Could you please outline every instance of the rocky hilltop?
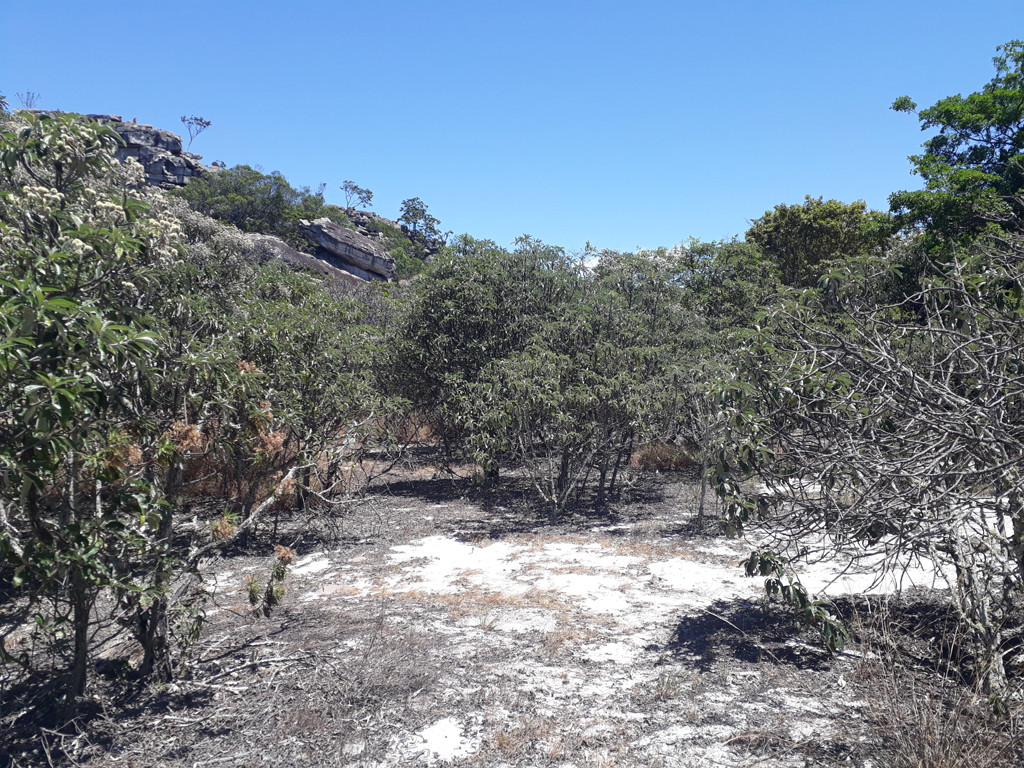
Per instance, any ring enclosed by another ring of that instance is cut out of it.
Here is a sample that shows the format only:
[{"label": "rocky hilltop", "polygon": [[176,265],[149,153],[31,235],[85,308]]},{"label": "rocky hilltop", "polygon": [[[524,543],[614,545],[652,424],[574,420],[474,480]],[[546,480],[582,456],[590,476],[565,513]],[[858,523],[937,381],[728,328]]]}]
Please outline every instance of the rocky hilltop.
[{"label": "rocky hilltop", "polygon": [[[397,223],[367,212],[347,209],[355,228],[347,229],[325,218],[301,222],[302,230],[317,246],[316,254],[312,256],[297,250],[278,238],[268,235],[251,235],[250,240],[258,250],[294,265],[305,267],[329,277],[352,283],[376,280],[391,281],[395,275],[395,261],[381,245],[372,219],[378,219],[397,229]],[[167,189],[182,187],[192,178],[207,173],[215,173],[219,169],[201,164],[202,156],[184,150],[181,137],[169,131],[133,121],[127,122],[120,115],[104,114],[88,114],[88,118],[105,124],[117,133],[125,144],[117,150],[117,157],[122,162],[132,157],[144,167],[147,183]]]},{"label": "rocky hilltop", "polygon": [[320,218],[313,221],[300,220],[300,226],[303,232],[318,245],[316,257],[366,280],[392,280],[395,274],[395,260],[376,242],[365,234],[353,229],[343,227],[327,218]]},{"label": "rocky hilltop", "polygon": [[125,145],[117,150],[117,157],[122,163],[131,156],[144,167],[147,183],[164,188],[173,188],[184,186],[191,177],[200,175],[210,170],[200,162],[203,157],[184,150],[181,137],[171,132],[133,121],[125,122],[120,115],[100,114],[88,114],[87,118],[106,124],[119,135]]},{"label": "rocky hilltop", "polygon": [[[249,240],[258,253],[315,271],[327,277],[350,283],[394,280],[396,271],[395,261],[385,248],[386,232],[405,231],[399,223],[371,212],[354,208],[343,208],[344,212],[352,224],[352,228],[344,227],[326,218],[300,222],[302,231],[316,246],[315,254],[304,253],[272,235],[250,233]],[[116,132],[124,144],[116,150],[117,159],[122,162],[132,157],[143,166],[147,183],[165,189],[182,188],[193,178],[220,171],[219,167],[203,165],[202,156],[183,149],[182,139],[178,134],[133,120],[126,122],[120,114],[86,114],[87,118],[102,123]],[[428,257],[437,250],[439,243],[427,242],[425,249]],[[38,114],[45,114],[45,110],[24,110]]]}]

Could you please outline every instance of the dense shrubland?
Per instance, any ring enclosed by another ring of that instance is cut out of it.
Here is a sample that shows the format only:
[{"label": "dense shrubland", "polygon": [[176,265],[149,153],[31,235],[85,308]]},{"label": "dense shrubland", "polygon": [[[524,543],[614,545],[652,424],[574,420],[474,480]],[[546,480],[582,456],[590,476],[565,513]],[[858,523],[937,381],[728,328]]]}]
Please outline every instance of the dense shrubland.
[{"label": "dense shrubland", "polygon": [[[1019,652],[1020,625],[1006,622],[1020,604],[1024,572],[1024,511],[1020,465],[1024,425],[1021,347],[1024,278],[1019,217],[1024,142],[1023,43],[1013,41],[995,60],[997,75],[980,93],[947,98],[919,114],[924,127],[941,129],[913,161],[926,189],[891,196],[897,229],[888,241],[833,263],[814,288],[768,308],[749,339],[744,366],[724,389],[725,414],[730,427],[717,476],[721,492],[731,499],[729,523],[738,528],[756,520],[777,528],[789,546],[818,536],[831,548],[848,548],[877,562],[880,571],[891,571],[922,559],[946,574],[961,629],[974,656],[974,677],[996,700],[1008,691],[1006,654]],[[753,555],[748,566],[787,588],[787,598],[834,639],[839,639],[829,612],[788,579],[784,560],[766,552]],[[905,96],[893,104],[898,111],[913,111],[914,104]],[[758,487],[744,482],[753,475],[762,482]]]},{"label": "dense shrubland", "polygon": [[348,224],[348,218],[338,207],[325,204],[323,184],[314,192],[307,187],[293,188],[280,172],[265,173],[247,165],[239,165],[228,169],[218,170],[197,178],[185,187],[172,193],[188,202],[195,211],[233,225],[243,231],[275,235],[299,250],[310,249],[310,241],[302,235],[298,227],[298,220],[326,217],[340,224]]},{"label": "dense shrubland", "polygon": [[[754,222],[744,242],[689,243],[670,250],[573,254],[524,236],[509,249],[467,236],[456,238],[413,281],[351,292],[255,255],[239,230],[273,233],[299,246],[296,220],[324,215],[348,223],[321,195],[245,166],[217,172],[172,195],[142,187],[138,166],[113,161],[114,134],[71,115],[6,117],[0,153],[0,569],[5,598],[21,612],[11,628],[34,616],[53,649],[51,673],[63,679],[63,716],[87,687],[92,624],[101,594],[118,602],[120,620],[145,652],[139,672],[167,679],[174,671],[174,648],[196,630],[197,563],[216,548],[243,541],[283,494],[291,505],[330,504],[355,488],[343,469],[367,450],[398,457],[409,439],[430,440],[450,461],[475,464],[483,482],[500,482],[502,471],[524,474],[554,519],[574,504],[610,504],[639,466],[692,462],[728,502],[723,524],[731,533],[756,523],[776,529],[781,547],[813,534],[832,547],[850,547],[892,569],[919,557],[950,568],[953,603],[977,655],[976,676],[997,697],[1010,687],[1004,657],[1015,632],[1005,622],[1019,604],[1024,555],[1020,446],[1022,442],[1022,244],[1019,232],[1024,46],[1011,42],[997,61],[997,76],[979,95],[945,100],[919,114],[924,125],[941,129],[915,161],[927,188],[893,195],[894,216],[820,197],[777,207]],[[831,612],[795,581],[785,552],[764,550],[749,562],[835,645],[845,636]],[[388,242],[417,272],[438,224],[415,197]],[[184,534],[182,513],[208,497],[221,511]],[[31,668],[39,659],[7,643],[2,662]]]},{"label": "dense shrubland", "polygon": [[[142,673],[170,674],[169,634],[174,606],[167,602],[194,564],[196,554],[171,548],[177,510],[203,475],[217,480],[205,486],[224,500],[231,525],[220,529],[217,544],[224,544],[254,524],[253,513],[303,467],[317,464],[345,432],[350,444],[361,426],[381,411],[365,374],[375,332],[361,322],[362,304],[334,296],[317,280],[250,257],[243,237],[162,194],[142,188],[138,167],[113,160],[114,134],[72,115],[21,118],[4,137],[0,233],[3,238],[2,331],[3,447],[0,454],[0,547],[5,557],[4,580],[31,600],[22,609],[41,616],[59,650],[68,649],[68,704],[85,690],[91,610],[101,590],[111,590],[125,607],[124,622],[136,632],[145,653]],[[5,650],[7,662],[28,662]]]}]

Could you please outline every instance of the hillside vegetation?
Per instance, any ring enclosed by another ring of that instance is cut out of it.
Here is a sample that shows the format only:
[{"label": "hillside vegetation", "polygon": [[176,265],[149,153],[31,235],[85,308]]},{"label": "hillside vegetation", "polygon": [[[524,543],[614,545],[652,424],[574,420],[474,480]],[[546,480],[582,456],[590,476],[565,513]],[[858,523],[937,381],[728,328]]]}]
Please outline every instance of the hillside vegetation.
[{"label": "hillside vegetation", "polygon": [[[407,201],[398,225],[375,223],[404,280],[353,287],[299,271],[260,253],[242,232],[272,234],[308,250],[296,222],[323,216],[350,227],[354,211],[324,204],[324,195],[246,166],[219,170],[171,194],[145,185],[139,165],[115,161],[116,134],[71,114],[0,114],[0,353],[0,732],[23,746],[29,733],[88,731],[99,649],[116,638],[130,646],[114,686],[127,691],[178,679],[202,633],[210,558],[242,554],[268,558],[246,587],[254,616],[269,617],[282,602],[304,520],[341,520],[358,497],[394,477],[409,478],[426,454],[436,471],[459,468],[482,497],[516,487],[527,519],[537,511],[554,527],[582,510],[614,510],[644,474],[688,468],[698,478],[692,533],[761,534],[744,567],[833,654],[851,640],[848,615],[799,581],[800,557],[843,551],[887,574],[925,563],[946,578],[956,642],[933,649],[935,668],[956,669],[956,684],[984,696],[994,732],[1011,732],[1022,715],[1021,591],[1024,584],[1024,218],[1024,42],[1001,47],[993,79],[975,94],[950,97],[920,112],[907,96],[893,104],[937,132],[912,160],[925,188],[892,195],[890,212],[813,196],[763,213],[741,241],[693,242],[655,251],[570,253],[525,235],[509,247],[467,235],[447,239],[417,197]],[[6,765],[32,764],[12,753]]]}]

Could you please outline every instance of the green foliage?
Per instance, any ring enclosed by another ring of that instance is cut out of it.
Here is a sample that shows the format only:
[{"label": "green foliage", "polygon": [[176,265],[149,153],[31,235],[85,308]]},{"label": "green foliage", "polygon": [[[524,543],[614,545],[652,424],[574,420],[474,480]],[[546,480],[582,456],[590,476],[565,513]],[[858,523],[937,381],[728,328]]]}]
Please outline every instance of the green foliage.
[{"label": "green foliage", "polygon": [[676,433],[679,414],[679,355],[694,347],[697,335],[674,258],[665,252],[606,256],[592,274],[559,249],[522,237],[512,253],[489,242],[463,237],[456,241],[412,287],[395,332],[388,387],[408,397],[412,410],[429,418],[437,431],[492,473],[504,462],[524,467],[555,515],[595,479],[598,502],[613,491],[634,449],[645,440]]},{"label": "green foliage", "polygon": [[265,173],[244,164],[191,179],[188,185],[172,193],[187,201],[194,210],[233,225],[244,231],[276,235],[299,250],[310,250],[312,246],[308,238],[304,237],[298,227],[298,220],[326,217],[340,224],[348,224],[348,219],[338,208],[324,204],[323,187],[314,192],[307,187],[294,189],[279,172]]},{"label": "green foliage", "polygon": [[706,319],[710,327],[721,334],[731,329],[750,327],[760,312],[774,304],[782,291],[778,263],[765,256],[753,244],[734,241],[704,242],[693,240],[682,248],[679,266],[680,279],[692,295],[693,309]]},{"label": "green foliage", "polygon": [[[1024,531],[1024,489],[1017,459],[1024,434],[1024,392],[1019,379],[1024,251],[1018,236],[987,239],[930,271],[920,290],[901,306],[880,305],[874,292],[876,260],[847,264],[826,282],[843,287],[826,298],[808,292],[801,301],[779,306],[748,340],[744,371],[723,394],[730,434],[717,471],[718,485],[729,500],[728,517],[735,531],[755,521],[770,524],[784,539],[821,537],[838,549],[872,553],[877,569],[898,571],[917,557],[935,564],[937,571],[956,574],[949,582],[964,633],[976,644],[982,682],[994,691],[1007,683],[1002,665],[1002,622],[1019,594],[1024,568],[1020,545]],[[753,474],[760,482],[756,490],[743,482]]]},{"label": "green foliage", "polygon": [[[84,124],[76,115],[66,114],[37,116],[25,115],[25,124],[16,133],[4,134],[4,143],[0,150],[0,168],[3,172],[3,182],[9,185],[17,183],[16,173],[24,174],[24,179],[62,195],[80,193],[85,178],[101,175],[110,169],[114,149],[121,140],[109,127]],[[40,228],[37,219],[36,230]]]},{"label": "green foliage", "polygon": [[346,202],[346,206],[351,207],[356,204],[363,208],[372,207],[373,192],[366,188],[360,187],[350,180],[345,180],[341,188],[344,193]]},{"label": "green foliage", "polygon": [[[141,189],[141,168],[114,161],[115,134],[74,115],[27,116],[18,130],[0,136],[0,514],[0,551],[18,589],[35,601],[43,627],[69,623],[73,630],[69,702],[84,691],[93,603],[101,590],[112,590],[146,652],[141,672],[168,676],[171,627],[195,633],[196,603],[190,594],[182,597],[186,622],[174,620],[173,590],[189,558],[172,548],[174,517],[195,467],[220,479],[230,507],[213,541],[199,542],[197,552],[226,543],[254,525],[268,502],[259,500],[314,461],[344,433],[355,442],[370,413],[386,410],[364,382],[374,331],[362,324],[362,306],[328,292],[320,282],[272,262],[260,267],[247,260],[245,238],[162,193]],[[281,579],[274,575],[270,599],[278,599]]]},{"label": "green foliage", "polygon": [[[916,113],[923,130],[938,128],[939,133],[924,143],[925,153],[910,157],[915,171],[925,182],[924,190],[895,192],[890,198],[890,207],[902,227],[926,227],[930,235],[940,239],[971,238],[993,223],[1017,231],[1024,208],[1018,195],[1024,188],[1024,42],[1015,39],[998,48],[1001,53],[993,59],[996,75],[980,91],[964,96],[949,96]],[[906,95],[893,102],[893,110],[914,114],[917,105]]]},{"label": "green foliage", "polygon": [[474,382],[488,362],[524,348],[545,301],[554,294],[544,267],[560,254],[526,245],[512,254],[490,242],[463,236],[445,250],[422,278],[415,283],[399,309],[401,314],[393,331],[395,338],[386,346],[394,352],[383,372],[387,378],[384,387],[409,400],[413,409],[434,414],[439,432],[455,429],[458,420],[449,407],[456,392],[465,384]]},{"label": "green foliage", "polygon": [[283,584],[288,571],[288,566],[292,564],[295,554],[295,550],[278,544],[274,549],[274,558],[265,587],[256,576],[248,576],[246,583],[246,589],[249,602],[256,614],[261,614],[265,617],[269,617],[274,607],[282,603],[286,590]]},{"label": "green foliage", "polygon": [[889,231],[887,214],[876,211],[869,211],[863,201],[847,204],[834,200],[807,197],[802,205],[779,205],[752,223],[746,234],[747,241],[755,244],[763,255],[778,265],[780,279],[786,285],[798,287],[814,286],[823,274],[838,260],[873,253],[883,253],[886,247]]},{"label": "green foliage", "polygon": [[788,571],[788,561],[770,550],[758,550],[753,552],[743,564],[747,577],[761,576],[765,578],[765,592],[770,597],[777,597],[792,609],[798,621],[813,627],[819,632],[823,645],[832,653],[842,650],[849,640],[849,634],[846,628],[833,614],[830,601],[817,600],[810,594],[801,582]]},{"label": "green foliage", "polygon": [[160,526],[162,511],[151,487],[117,460],[117,435],[136,430],[142,417],[126,394],[143,386],[156,341],[131,303],[134,286],[147,280],[145,265],[174,254],[173,234],[140,217],[145,208],[122,193],[87,186],[91,175],[113,172],[115,165],[111,132],[70,115],[29,117],[23,130],[0,136],[0,165],[5,192],[0,193],[0,485],[0,553],[15,570],[13,582],[36,596],[62,591],[66,585],[75,639],[70,692],[75,697],[84,690],[89,610],[97,589],[114,585],[138,591],[130,561]]},{"label": "green foliage", "polygon": [[440,221],[428,213],[428,206],[419,198],[410,198],[402,201],[398,220],[409,233],[417,240],[435,241],[441,238],[439,227]]},{"label": "green foliage", "polygon": [[[747,237],[782,266],[784,283],[820,286],[797,301],[768,306],[753,333],[745,334],[742,365],[722,397],[729,430],[714,478],[727,501],[728,527],[736,532],[755,522],[779,532],[779,546],[819,536],[831,547],[871,553],[880,572],[900,569],[916,557],[934,563],[940,572],[956,574],[949,582],[962,633],[975,644],[979,678],[990,692],[1005,689],[1003,623],[1024,582],[1022,491],[1017,456],[1024,426],[1024,398],[1018,382],[1021,317],[1021,192],[1024,187],[1024,42],[1014,41],[1000,48],[995,77],[979,92],[948,97],[917,113],[923,129],[939,129],[912,161],[925,183],[924,190],[895,193],[890,199],[895,224],[909,233],[905,239],[877,240],[886,230],[881,217],[841,207],[823,211],[830,222],[819,262],[812,263],[800,236],[788,252],[772,239],[779,225],[801,235],[811,210],[775,209],[778,215],[759,220]],[[904,96],[892,108],[913,114],[917,105]],[[773,587],[786,598],[781,579]]]}]

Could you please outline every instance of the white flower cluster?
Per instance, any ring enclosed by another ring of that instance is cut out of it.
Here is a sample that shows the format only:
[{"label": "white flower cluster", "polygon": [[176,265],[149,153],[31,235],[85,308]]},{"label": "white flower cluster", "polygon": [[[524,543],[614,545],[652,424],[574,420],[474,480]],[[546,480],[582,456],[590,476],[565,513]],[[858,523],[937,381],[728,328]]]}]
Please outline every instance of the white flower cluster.
[{"label": "white flower cluster", "polygon": [[149,247],[152,258],[157,261],[176,260],[178,255],[183,233],[181,226],[176,219],[170,217],[166,218],[154,218],[149,220],[148,225]]},{"label": "white flower cluster", "polygon": [[93,247],[85,243],[81,239],[75,238],[64,244],[64,250],[76,256],[82,256],[94,252]]},{"label": "white flower cluster", "polygon": [[50,210],[60,207],[64,201],[65,196],[55,189],[42,186],[26,186],[20,192],[20,196],[27,205],[38,210]]},{"label": "white flower cluster", "polygon": [[95,131],[90,125],[81,123],[70,123],[62,126],[57,135],[57,139],[49,145],[49,149],[58,156],[63,155],[64,159],[71,160],[83,158],[89,155],[98,155],[108,164],[113,161],[113,153],[111,145],[102,139],[98,143]]},{"label": "white flower cluster", "polygon": [[122,164],[111,170],[112,181],[115,185],[125,189],[136,190],[142,188],[145,184],[146,180],[144,167],[133,157],[127,157]]},{"label": "white flower cluster", "polygon": [[126,216],[123,208],[119,205],[108,200],[98,200],[93,209],[93,213],[96,218],[101,221],[116,226],[122,224],[126,221]]}]

